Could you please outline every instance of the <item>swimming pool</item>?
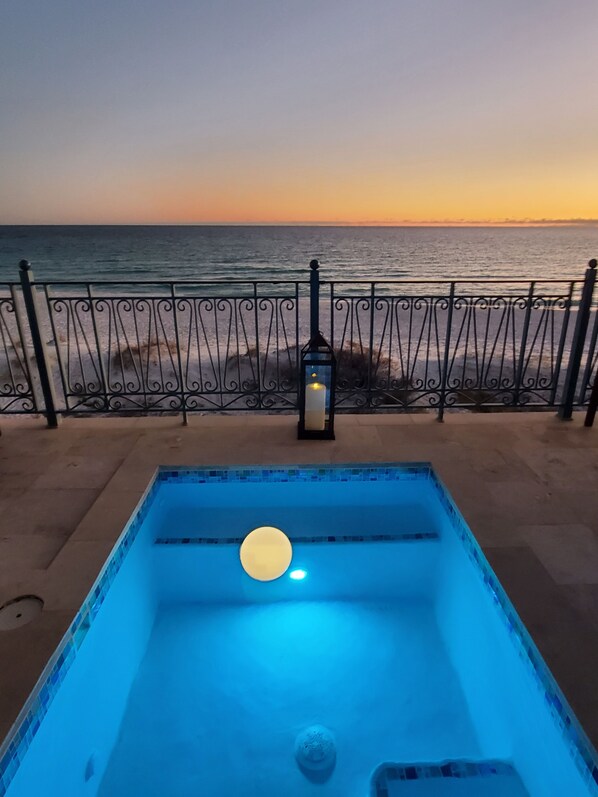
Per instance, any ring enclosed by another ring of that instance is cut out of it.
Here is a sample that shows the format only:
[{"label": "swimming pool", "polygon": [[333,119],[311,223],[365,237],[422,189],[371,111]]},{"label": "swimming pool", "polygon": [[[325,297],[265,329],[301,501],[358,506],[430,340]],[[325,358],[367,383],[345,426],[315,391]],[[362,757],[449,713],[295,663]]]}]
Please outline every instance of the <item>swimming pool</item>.
[{"label": "swimming pool", "polygon": [[[97,581],[1,749],[0,793],[13,797],[48,795],[64,797],[188,797],[200,795],[391,797],[407,795],[597,795],[598,771],[594,752],[449,495],[428,464],[233,469],[160,469],[120,538]],[[239,546],[249,531],[264,524],[282,529],[293,542],[292,567],[278,579],[264,583],[250,578],[240,565]]]}]

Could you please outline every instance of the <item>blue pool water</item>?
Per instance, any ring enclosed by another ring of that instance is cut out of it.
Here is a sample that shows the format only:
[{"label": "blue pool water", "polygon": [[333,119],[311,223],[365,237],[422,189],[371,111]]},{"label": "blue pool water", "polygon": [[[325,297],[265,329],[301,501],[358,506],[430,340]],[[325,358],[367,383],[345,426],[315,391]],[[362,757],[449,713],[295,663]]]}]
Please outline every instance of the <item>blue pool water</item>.
[{"label": "blue pool water", "polygon": [[[160,471],[4,746],[0,768],[0,793],[13,797],[53,795],[67,797],[193,797],[203,795],[266,797],[419,797],[435,795],[535,797],[596,795],[596,771],[593,751],[454,505],[428,465]],[[281,527],[294,543],[290,571],[271,583],[253,581],[238,561],[240,540],[259,524]],[[336,758],[325,771],[307,771],[294,760],[297,735],[314,725],[324,726],[334,737]],[[305,578],[289,577],[300,569]]]}]

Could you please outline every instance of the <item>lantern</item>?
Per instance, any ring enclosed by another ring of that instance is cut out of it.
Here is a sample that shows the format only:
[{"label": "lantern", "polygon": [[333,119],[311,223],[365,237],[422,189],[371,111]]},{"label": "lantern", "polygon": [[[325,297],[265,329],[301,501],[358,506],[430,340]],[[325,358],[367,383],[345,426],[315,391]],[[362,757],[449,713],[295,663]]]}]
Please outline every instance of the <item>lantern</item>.
[{"label": "lantern", "polygon": [[334,439],[334,414],[336,367],[336,360],[332,348],[318,331],[301,351],[299,389],[299,407],[300,415],[298,427],[298,439]]}]

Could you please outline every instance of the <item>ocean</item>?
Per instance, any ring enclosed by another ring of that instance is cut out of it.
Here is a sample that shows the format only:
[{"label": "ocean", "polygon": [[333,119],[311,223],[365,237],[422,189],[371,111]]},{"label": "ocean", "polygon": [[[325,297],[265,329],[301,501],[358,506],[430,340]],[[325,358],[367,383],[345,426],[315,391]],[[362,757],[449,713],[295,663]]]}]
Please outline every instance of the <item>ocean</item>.
[{"label": "ocean", "polygon": [[36,278],[41,281],[72,280],[119,280],[306,279],[311,258],[320,260],[322,279],[338,280],[494,278],[580,279],[590,258],[598,256],[598,227],[416,227],[236,226],[0,226],[0,282],[18,280],[18,260],[29,259]]},{"label": "ocean", "polygon": [[[446,364],[451,404],[551,404],[562,387],[582,282],[589,258],[598,256],[598,228],[425,228],[178,226],[118,227],[4,227],[0,227],[0,298],[7,296],[6,282],[18,280],[18,260],[30,259],[36,280],[53,284],[37,309],[62,407],[168,411],[182,406],[171,388],[184,383],[185,408],[196,411],[253,410],[256,406],[256,383],[268,394],[263,410],[294,407],[293,379],[297,351],[310,337],[310,301],[307,286],[269,285],[269,280],[308,281],[310,259],[320,260],[322,281],[347,281],[341,286],[322,286],[319,327],[338,353],[343,352],[339,394],[343,408],[359,407],[363,401],[364,368],[376,371],[384,407],[437,405]],[[0,398],[0,412],[23,401],[13,374],[19,362],[17,318],[6,300],[0,311],[0,375],[6,388]],[[261,280],[254,302],[252,285],[180,285],[173,305],[169,285],[115,286],[110,281],[221,280]],[[446,280],[460,277],[452,306],[447,299],[448,285],[418,285],[421,279]],[[107,282],[93,287],[94,303],[90,306],[86,286],[60,285],[63,280]],[[406,280],[401,286],[378,284],[372,303],[369,280]],[[515,280],[535,280],[534,300],[527,306],[530,285]],[[598,321],[594,314],[585,344],[588,349]],[[582,369],[585,389],[589,383],[586,355]],[[478,284],[483,277],[502,281],[491,286]],[[576,280],[569,307],[569,280]],[[521,340],[526,340],[525,360],[521,360]],[[106,399],[97,396],[105,381]],[[566,281],[546,286],[548,278]]]}]

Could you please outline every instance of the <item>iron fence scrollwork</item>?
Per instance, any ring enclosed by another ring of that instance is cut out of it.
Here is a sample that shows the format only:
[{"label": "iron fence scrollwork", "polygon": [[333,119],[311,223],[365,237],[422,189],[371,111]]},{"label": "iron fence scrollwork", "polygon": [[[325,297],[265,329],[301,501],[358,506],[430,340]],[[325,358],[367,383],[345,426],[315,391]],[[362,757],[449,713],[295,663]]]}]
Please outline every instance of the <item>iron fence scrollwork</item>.
[{"label": "iron fence scrollwork", "polygon": [[39,410],[34,388],[30,359],[28,342],[25,336],[25,326],[20,305],[20,299],[16,285],[10,284],[0,294],[0,414],[22,414],[37,413]]},{"label": "iron fence scrollwork", "polygon": [[44,413],[54,426],[60,414],[111,413],[123,414],[181,413],[185,422],[189,413],[230,412],[294,412],[297,408],[299,352],[314,325],[326,332],[337,357],[336,411],[352,412],[436,411],[441,421],[447,407],[478,410],[558,408],[562,418],[588,401],[598,371],[598,309],[592,300],[597,262],[591,261],[584,280],[450,280],[320,281],[317,261],[312,261],[309,281],[86,282],[35,282],[27,261],[21,264],[20,281],[0,287],[0,413]]},{"label": "iron fence scrollwork", "polygon": [[296,377],[298,344],[298,285],[294,285],[291,294],[264,291],[258,283],[241,295],[222,294],[216,285],[195,285],[134,283],[128,296],[119,295],[117,286],[65,285],[59,286],[43,285],[48,320],[55,345],[56,361],[64,404],[67,412],[181,412],[185,419],[188,412],[275,410],[296,407]]},{"label": "iron fence scrollwork", "polygon": [[359,285],[355,283],[335,283],[330,285],[330,331],[339,362],[339,406],[356,409],[400,409],[437,408],[441,420],[445,408],[491,409],[560,406],[564,388],[564,372],[572,345],[574,358],[581,357],[571,334],[570,318],[575,315],[577,329],[584,305],[579,301],[584,286],[576,281],[549,281],[541,286],[535,281],[510,283],[508,292],[498,294],[492,280],[487,280],[473,293],[470,286],[461,282],[439,283],[421,282],[422,288],[412,283],[386,281]]}]

